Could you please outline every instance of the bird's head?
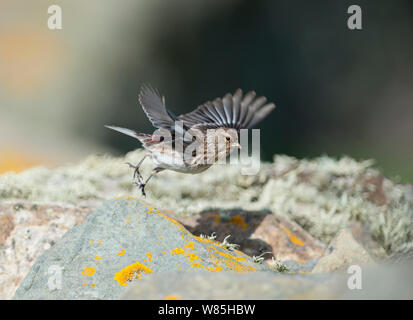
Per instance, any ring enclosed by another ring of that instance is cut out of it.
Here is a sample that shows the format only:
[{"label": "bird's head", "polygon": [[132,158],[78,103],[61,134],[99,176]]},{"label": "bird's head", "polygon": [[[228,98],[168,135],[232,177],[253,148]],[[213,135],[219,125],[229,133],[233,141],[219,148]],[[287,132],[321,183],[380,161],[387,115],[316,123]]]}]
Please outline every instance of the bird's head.
[{"label": "bird's head", "polygon": [[209,143],[213,143],[213,147],[208,150],[214,150],[216,158],[221,158],[226,157],[235,149],[242,149],[239,143],[237,130],[230,128],[219,128],[212,130],[208,130],[207,135],[207,140]]}]

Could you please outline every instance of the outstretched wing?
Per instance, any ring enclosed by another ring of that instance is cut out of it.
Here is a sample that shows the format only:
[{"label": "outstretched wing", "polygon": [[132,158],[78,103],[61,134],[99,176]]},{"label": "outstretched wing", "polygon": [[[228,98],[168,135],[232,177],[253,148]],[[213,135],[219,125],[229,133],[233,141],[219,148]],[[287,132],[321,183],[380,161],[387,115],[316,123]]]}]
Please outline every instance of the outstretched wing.
[{"label": "outstretched wing", "polygon": [[205,129],[223,127],[235,128],[236,129],[251,128],[266,117],[276,106],[272,103],[266,104],[267,100],[265,97],[256,97],[256,93],[253,91],[248,92],[244,97],[241,89],[239,89],[232,95],[228,92],[222,99],[218,98],[213,101],[207,101],[192,112],[179,116],[178,119],[184,122],[185,126],[193,128]]},{"label": "outstretched wing", "polygon": [[173,113],[168,110],[165,105],[165,100],[156,90],[149,86],[144,85],[146,86],[142,86],[139,95],[139,101],[144,111],[148,118],[155,127],[160,128],[166,128],[168,129],[172,127],[176,118]]}]

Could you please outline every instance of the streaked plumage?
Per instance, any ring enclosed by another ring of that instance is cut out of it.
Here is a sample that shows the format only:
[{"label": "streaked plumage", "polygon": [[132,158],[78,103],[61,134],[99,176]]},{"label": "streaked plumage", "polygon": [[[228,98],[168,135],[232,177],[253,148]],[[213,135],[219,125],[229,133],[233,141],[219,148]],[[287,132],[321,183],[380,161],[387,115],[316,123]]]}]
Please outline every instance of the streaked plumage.
[{"label": "streaked plumage", "polygon": [[[235,148],[240,148],[238,141],[238,133],[240,129],[249,129],[265,118],[276,106],[272,103],[265,104],[268,100],[264,97],[256,97],[256,92],[250,91],[245,96],[239,88],[233,95],[228,93],[222,98],[217,98],[213,101],[207,101],[191,112],[178,116],[166,108],[165,99],[155,90],[148,86],[142,86],[139,96],[139,101],[150,122],[159,130],[153,134],[143,134],[129,129],[113,126],[105,126],[111,129],[138,139],[146,150],[146,155],[137,166],[129,165],[135,169],[134,178],[139,179],[137,184],[145,196],[144,187],[152,175],[166,169],[184,173],[196,174],[206,170],[219,159],[227,156]],[[148,155],[157,167],[144,183],[139,172],[139,166]],[[200,135],[206,137],[201,142],[198,149],[194,152],[191,145],[193,141],[184,139],[185,135],[196,131]],[[189,157],[186,151],[192,151]]]}]

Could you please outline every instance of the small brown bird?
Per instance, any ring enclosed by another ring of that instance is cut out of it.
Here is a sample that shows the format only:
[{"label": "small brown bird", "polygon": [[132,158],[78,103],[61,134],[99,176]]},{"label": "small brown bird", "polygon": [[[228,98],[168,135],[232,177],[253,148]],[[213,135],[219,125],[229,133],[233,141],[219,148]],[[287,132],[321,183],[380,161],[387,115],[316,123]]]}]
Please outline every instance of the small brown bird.
[{"label": "small brown bird", "polygon": [[[144,112],[155,128],[159,128],[152,134],[139,133],[133,130],[114,126],[106,126],[106,127],[138,139],[142,144],[146,151],[145,155],[136,166],[127,162],[129,166],[135,169],[134,176],[138,180],[137,184],[145,197],[146,196],[144,188],[153,175],[164,170],[171,170],[183,173],[197,174],[204,171],[220,159],[225,158],[236,148],[241,148],[238,137],[240,129],[249,129],[266,117],[276,106],[272,103],[266,104],[267,100],[264,96],[256,98],[256,94],[253,90],[243,96],[242,90],[238,89],[232,96],[229,92],[222,98],[217,98],[213,101],[208,101],[201,105],[193,111],[178,117],[165,107],[165,99],[155,90],[148,86],[143,86],[140,91],[139,100]],[[156,166],[151,174],[144,183],[138,168],[148,155]]]}]

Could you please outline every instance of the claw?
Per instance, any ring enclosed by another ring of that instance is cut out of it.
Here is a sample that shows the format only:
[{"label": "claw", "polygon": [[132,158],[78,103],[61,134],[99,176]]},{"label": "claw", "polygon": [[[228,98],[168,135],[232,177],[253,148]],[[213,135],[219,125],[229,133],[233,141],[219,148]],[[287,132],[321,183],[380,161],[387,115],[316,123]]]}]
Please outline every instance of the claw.
[{"label": "claw", "polygon": [[141,184],[141,186],[140,186],[143,197],[147,198],[146,197],[146,194],[144,188],[145,188],[145,184]]},{"label": "claw", "polygon": [[135,180],[136,176],[141,182],[142,178],[142,177],[139,171],[139,166],[135,166],[128,162],[124,163],[130,166],[128,167],[135,169],[134,172],[133,177]]},{"label": "claw", "polygon": [[143,195],[146,199],[146,194],[144,189],[146,185],[146,184],[134,182],[134,184],[140,188],[142,193],[142,197]]}]

